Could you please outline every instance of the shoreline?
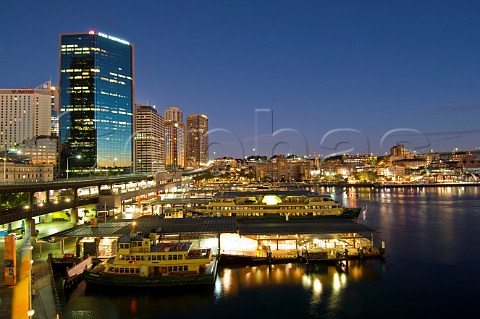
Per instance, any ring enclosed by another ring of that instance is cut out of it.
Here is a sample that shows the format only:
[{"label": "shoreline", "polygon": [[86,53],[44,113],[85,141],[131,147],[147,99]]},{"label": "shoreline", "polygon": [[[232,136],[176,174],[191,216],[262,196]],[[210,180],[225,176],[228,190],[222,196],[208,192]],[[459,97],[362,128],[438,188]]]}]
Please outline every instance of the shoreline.
[{"label": "shoreline", "polygon": [[361,183],[357,184],[347,183],[311,183],[319,187],[345,187],[368,188],[394,188],[417,187],[476,187],[480,186],[480,183],[468,182],[470,183],[402,183],[404,184],[396,183],[395,184],[389,183]]}]

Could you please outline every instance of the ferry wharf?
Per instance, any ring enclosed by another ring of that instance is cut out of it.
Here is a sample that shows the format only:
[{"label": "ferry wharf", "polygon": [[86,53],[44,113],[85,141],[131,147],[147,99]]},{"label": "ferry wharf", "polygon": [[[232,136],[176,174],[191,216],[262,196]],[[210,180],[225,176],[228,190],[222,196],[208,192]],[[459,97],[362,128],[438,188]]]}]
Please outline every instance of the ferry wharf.
[{"label": "ferry wharf", "polygon": [[[34,318],[62,318],[60,297],[55,288],[51,262],[45,258],[47,254],[54,257],[76,257],[95,256],[99,258],[109,258],[115,254],[119,237],[134,232],[149,234],[152,230],[159,235],[162,241],[192,241],[198,247],[213,248],[221,265],[238,264],[265,264],[298,262],[305,263],[336,263],[347,269],[348,259],[384,258],[385,252],[383,242],[381,249],[374,246],[374,230],[353,220],[329,218],[297,219],[284,220],[280,219],[242,219],[234,217],[166,218],[155,216],[145,216],[134,220],[112,220],[94,225],[86,225],[76,226],[38,239],[34,245],[34,251],[40,247],[40,257],[37,252],[33,255],[35,279],[32,283]],[[24,274],[23,268],[30,269],[30,258],[23,258],[19,264],[20,282],[14,286],[0,285],[0,313],[7,318],[27,318],[27,305],[29,293],[26,283],[30,281],[30,276]],[[17,251],[22,255],[23,247]],[[67,248],[65,241],[69,243]]]},{"label": "ferry wharf", "polygon": [[288,219],[260,218],[240,218],[233,216],[186,218],[163,218],[156,216],[144,216],[134,220],[112,220],[105,223],[99,222],[93,225],[81,225],[43,238],[43,241],[58,242],[72,237],[76,239],[75,257],[93,256],[100,258],[109,258],[115,255],[118,240],[121,236],[134,232],[145,234],[153,232],[159,235],[160,241],[192,241],[197,248],[211,248],[221,264],[278,263],[294,262],[309,263],[333,263],[350,259],[385,258],[385,245],[379,248],[374,245],[374,230],[351,219],[335,218],[292,218]]},{"label": "ferry wharf", "polygon": [[290,262],[309,263],[333,263],[348,267],[348,260],[355,259],[385,258],[385,246],[382,242],[380,249],[374,246],[374,230],[364,225],[349,219],[327,218],[314,218],[312,219],[266,220],[247,219],[243,220],[237,220],[238,228],[238,234],[243,238],[248,238],[256,240],[258,244],[256,250],[240,250],[229,251],[221,250],[222,263],[286,263]]}]

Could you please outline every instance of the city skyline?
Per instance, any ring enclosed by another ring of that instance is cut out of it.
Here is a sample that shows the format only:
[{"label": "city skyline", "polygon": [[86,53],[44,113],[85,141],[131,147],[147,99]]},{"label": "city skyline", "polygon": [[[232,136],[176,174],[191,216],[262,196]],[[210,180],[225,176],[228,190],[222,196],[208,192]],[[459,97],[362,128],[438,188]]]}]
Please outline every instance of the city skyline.
[{"label": "city skyline", "polygon": [[[4,35],[4,45],[10,49],[1,51],[0,60],[4,75],[0,83],[1,88],[33,87],[50,77],[57,83],[59,33],[95,30],[133,42],[135,46],[135,102],[165,108],[176,104],[186,113],[204,113],[210,118],[210,155],[240,157],[254,154],[265,155],[293,153],[297,155],[327,155],[339,152],[383,154],[399,141],[417,152],[460,150],[472,150],[480,146],[478,140],[480,129],[475,119],[480,109],[476,59],[480,50],[478,39],[480,23],[476,17],[480,4],[463,1],[453,3],[432,1],[384,4],[380,1],[331,3],[326,1],[307,1],[296,5],[292,2],[185,2],[179,3],[139,1],[135,7],[121,3],[113,8],[108,2],[99,1],[89,15],[72,16],[73,5],[66,3],[59,6],[39,6],[32,10],[25,10],[18,3],[7,3],[1,15],[3,28],[10,31]],[[141,19],[140,23],[124,23],[130,19]]]}]

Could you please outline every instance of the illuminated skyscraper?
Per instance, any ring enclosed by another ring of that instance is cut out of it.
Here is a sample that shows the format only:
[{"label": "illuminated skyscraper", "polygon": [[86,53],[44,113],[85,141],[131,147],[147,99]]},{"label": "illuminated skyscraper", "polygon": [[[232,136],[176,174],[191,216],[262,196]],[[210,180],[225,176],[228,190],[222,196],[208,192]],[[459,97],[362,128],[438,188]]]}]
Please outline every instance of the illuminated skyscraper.
[{"label": "illuminated skyscraper", "polygon": [[135,115],[136,119],[135,124],[135,172],[149,174],[165,170],[165,130],[164,121],[161,115],[159,115],[154,107],[135,104],[136,110]]},{"label": "illuminated skyscraper", "polygon": [[93,171],[121,173],[130,173],[133,163],[132,135],[133,131],[133,97],[134,93],[133,54],[133,45],[127,41],[95,31],[83,33],[61,34],[60,42],[60,136],[62,167],[64,172],[68,167],[71,175],[87,174]]},{"label": "illuminated skyscraper", "polygon": [[164,111],[165,133],[165,145],[166,165],[166,169],[170,171],[176,171],[184,168],[185,164],[185,126],[183,122],[183,114],[178,107],[173,106]]},{"label": "illuminated skyscraper", "polygon": [[207,164],[209,159],[208,156],[208,119],[206,115],[200,114],[191,114],[187,116],[186,125],[187,129],[186,138],[186,163],[187,167],[196,168],[202,164]]}]

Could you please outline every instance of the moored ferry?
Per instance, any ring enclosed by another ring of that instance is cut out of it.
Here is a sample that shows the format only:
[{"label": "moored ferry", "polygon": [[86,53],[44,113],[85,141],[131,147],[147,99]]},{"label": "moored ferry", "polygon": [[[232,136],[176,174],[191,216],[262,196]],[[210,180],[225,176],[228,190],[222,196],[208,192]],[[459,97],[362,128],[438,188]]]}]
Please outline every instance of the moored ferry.
[{"label": "moored ferry", "polygon": [[328,195],[324,195],[320,194],[316,191],[302,190],[290,190],[271,189],[267,190],[247,191],[242,192],[228,191],[218,192],[209,203],[206,212],[212,216],[227,216],[248,217],[280,217],[284,218],[293,217],[325,217],[346,218],[353,219],[357,218],[360,212],[360,208],[344,208]]},{"label": "moored ferry", "polygon": [[192,249],[192,243],[184,241],[174,242],[158,242],[156,233],[143,236],[138,232],[120,237],[118,244],[118,254],[107,261],[98,265],[91,270],[85,270],[84,275],[87,284],[110,286],[120,286],[137,287],[160,286],[199,285],[213,285],[215,280],[217,268],[217,260],[212,255],[211,249]]}]

